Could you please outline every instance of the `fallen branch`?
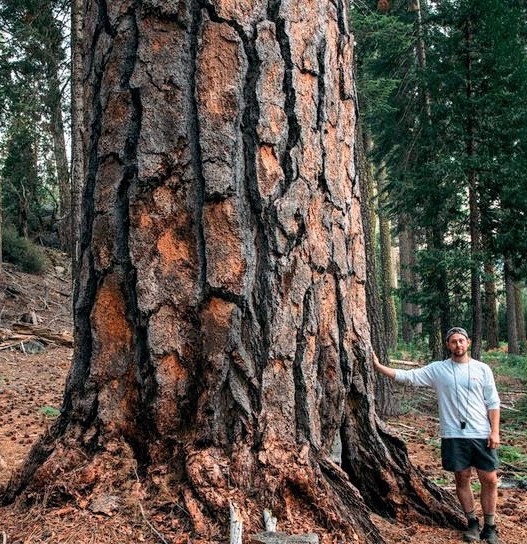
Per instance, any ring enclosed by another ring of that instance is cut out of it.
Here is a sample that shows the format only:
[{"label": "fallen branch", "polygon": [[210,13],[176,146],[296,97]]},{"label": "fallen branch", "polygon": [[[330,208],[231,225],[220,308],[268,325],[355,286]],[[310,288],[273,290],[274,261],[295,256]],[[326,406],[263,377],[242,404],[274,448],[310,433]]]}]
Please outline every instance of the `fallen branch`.
[{"label": "fallen branch", "polygon": [[501,402],[500,408],[508,410],[513,412],[517,412],[518,413],[522,411],[515,408],[509,406],[502,403]]},{"label": "fallen branch", "polygon": [[420,363],[409,361],[401,360],[391,359],[390,362],[393,363],[408,366],[424,366]]},{"label": "fallen branch", "polygon": [[518,473],[523,473],[527,472],[527,468],[518,467],[507,462],[501,461],[501,466],[509,468],[517,472]]}]

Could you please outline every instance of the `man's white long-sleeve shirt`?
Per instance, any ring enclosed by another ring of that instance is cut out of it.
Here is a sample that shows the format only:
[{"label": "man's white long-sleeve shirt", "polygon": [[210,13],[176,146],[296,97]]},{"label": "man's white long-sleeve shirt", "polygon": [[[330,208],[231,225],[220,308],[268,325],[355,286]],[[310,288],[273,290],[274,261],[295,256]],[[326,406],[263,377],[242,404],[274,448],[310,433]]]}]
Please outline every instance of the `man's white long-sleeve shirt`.
[{"label": "man's white long-sleeve shirt", "polygon": [[[440,433],[442,438],[487,438],[490,433],[490,426],[488,411],[499,408],[500,402],[493,375],[489,366],[471,358],[468,363],[457,363],[449,359],[441,361],[435,361],[422,368],[411,370],[396,370],[395,375],[396,381],[417,386],[426,386],[434,388],[437,392],[440,424]],[[461,421],[466,423],[465,429],[461,429]]]}]

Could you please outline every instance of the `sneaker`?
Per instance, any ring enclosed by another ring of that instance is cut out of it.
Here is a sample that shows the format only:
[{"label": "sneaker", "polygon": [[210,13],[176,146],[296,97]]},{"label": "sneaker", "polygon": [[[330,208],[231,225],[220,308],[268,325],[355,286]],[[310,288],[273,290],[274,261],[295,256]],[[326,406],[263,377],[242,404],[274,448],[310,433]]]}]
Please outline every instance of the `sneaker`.
[{"label": "sneaker", "polygon": [[483,528],[480,534],[480,539],[485,541],[490,544],[499,544],[497,529],[496,531],[496,525],[492,525],[484,524]]},{"label": "sneaker", "polygon": [[467,524],[467,528],[463,535],[463,540],[467,542],[478,541],[480,540],[480,530],[479,521],[476,517],[468,520]]}]

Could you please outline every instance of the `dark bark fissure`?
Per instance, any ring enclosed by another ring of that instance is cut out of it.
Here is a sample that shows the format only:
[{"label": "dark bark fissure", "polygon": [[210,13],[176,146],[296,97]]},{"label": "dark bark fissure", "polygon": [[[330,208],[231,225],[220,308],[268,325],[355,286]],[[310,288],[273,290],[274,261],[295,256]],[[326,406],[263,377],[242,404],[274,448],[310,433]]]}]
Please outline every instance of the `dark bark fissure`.
[{"label": "dark bark fissure", "polygon": [[267,13],[269,19],[275,24],[276,32],[276,36],[284,63],[283,91],[285,96],[285,101],[284,108],[288,122],[288,134],[286,146],[281,158],[281,166],[284,173],[284,185],[282,190],[282,194],[286,193],[288,189],[296,178],[297,174],[292,158],[291,153],[292,149],[296,146],[300,139],[300,135],[301,131],[295,110],[296,100],[296,93],[293,81],[293,69],[294,69],[289,38],[285,26],[285,21],[280,15],[281,0],[270,0],[268,4]]},{"label": "dark bark fissure", "polygon": [[339,31],[341,35],[347,35],[347,27],[345,19],[345,12],[342,0],[337,0],[337,5],[336,3],[337,11],[337,19]]},{"label": "dark bark fissure", "polygon": [[[326,40],[322,39],[319,44],[317,50],[318,71],[317,75],[318,87],[317,112],[317,119],[316,124],[317,130],[321,131],[323,122],[325,121],[325,115],[324,104],[326,91],[325,86],[325,64]],[[323,155],[322,173],[324,171],[325,161],[325,155]],[[324,192],[328,192],[327,187]],[[322,146],[325,154],[325,148]]]},{"label": "dark bark fissure", "polygon": [[343,307],[343,299],[339,283],[339,278],[337,274],[334,274],[335,287],[336,291],[337,313],[337,322],[339,334],[339,352],[340,368],[344,386],[347,390],[350,384],[351,367],[347,351],[344,344],[345,335],[347,330]]},{"label": "dark bark fissure", "polygon": [[302,309],[302,322],[300,327],[297,331],[295,359],[293,365],[293,373],[295,384],[295,402],[296,420],[297,440],[301,441],[302,439],[311,441],[311,435],[309,422],[310,418],[307,403],[307,386],[302,367],[302,362],[305,354],[306,344],[306,339],[305,337],[311,309],[312,300],[312,288],[306,290],[303,300]]}]

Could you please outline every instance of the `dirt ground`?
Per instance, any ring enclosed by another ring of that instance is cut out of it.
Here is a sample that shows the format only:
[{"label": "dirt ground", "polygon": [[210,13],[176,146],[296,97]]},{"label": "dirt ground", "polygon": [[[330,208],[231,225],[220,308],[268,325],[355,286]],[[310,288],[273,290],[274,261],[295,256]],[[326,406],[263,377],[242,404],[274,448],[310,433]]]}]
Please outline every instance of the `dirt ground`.
[{"label": "dirt ground", "polygon": [[[0,488],[7,483],[12,472],[20,466],[35,441],[53,421],[56,409],[60,408],[63,390],[72,355],[72,349],[49,344],[42,353],[35,354],[25,353],[19,349],[0,350]],[[0,540],[1,544],[60,543],[117,543],[140,542],[193,543],[170,517],[170,511],[149,510],[147,502],[109,516],[91,512],[82,501],[67,506],[47,504],[45,499],[27,510],[21,503],[0,509]],[[0,302],[0,328],[7,328],[24,313],[33,310],[40,320],[40,325],[53,328],[58,332],[71,329],[69,286],[69,269],[60,261],[44,278],[23,274],[8,264],[4,278],[3,298]],[[416,393],[400,388],[397,393],[405,414],[390,420],[394,433],[406,440],[412,461],[428,474],[439,485],[453,491],[453,477],[441,470],[438,449],[438,427],[434,398],[430,392]],[[502,544],[519,544],[527,538],[527,489],[505,487],[511,478],[519,476],[513,465],[506,465],[501,472],[502,486],[499,490],[498,521]],[[404,525],[372,516],[387,542],[417,544],[442,544],[461,542],[459,531],[411,523]],[[503,403],[510,408],[509,414],[518,414],[516,406],[524,396],[525,384],[515,380],[507,379],[501,385]],[[527,433],[512,430],[502,434],[502,443],[517,445],[527,454]]]}]

